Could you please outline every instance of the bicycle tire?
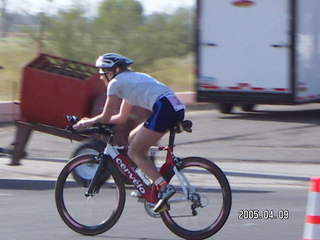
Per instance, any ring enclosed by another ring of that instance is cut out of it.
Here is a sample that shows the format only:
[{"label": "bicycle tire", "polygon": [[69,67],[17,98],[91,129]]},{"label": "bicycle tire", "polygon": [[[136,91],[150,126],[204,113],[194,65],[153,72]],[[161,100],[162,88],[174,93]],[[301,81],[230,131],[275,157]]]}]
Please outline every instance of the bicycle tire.
[{"label": "bicycle tire", "polygon": [[122,179],[118,171],[110,159],[106,160],[106,174],[101,176],[100,182],[101,186],[99,192],[90,197],[85,196],[87,190],[89,185],[90,181],[86,184],[75,181],[72,173],[77,167],[83,164],[99,164],[98,160],[96,159],[96,155],[89,154],[75,157],[63,168],[57,180],[55,188],[55,199],[58,212],[65,224],[74,231],[81,234],[90,236],[100,234],[110,229],[119,219],[123,211],[126,197],[125,192],[125,187]]},{"label": "bicycle tire", "polygon": [[[206,159],[197,157],[189,157],[181,160],[177,165],[179,172],[183,172],[195,189],[197,193],[192,193],[193,191],[188,187],[189,196],[187,201],[182,199],[183,194],[173,170],[167,172],[164,177],[170,184],[174,185],[177,191],[175,195],[169,200],[166,211],[161,212],[161,217],[166,226],[175,234],[185,239],[190,239],[195,240],[208,238],[218,232],[224,225],[230,213],[232,201],[232,196],[229,183],[225,175],[220,168],[210,161]],[[189,198],[197,199],[198,197],[201,201],[202,207],[195,207],[195,211],[192,210],[192,206],[196,206],[196,201],[192,202]]]}]

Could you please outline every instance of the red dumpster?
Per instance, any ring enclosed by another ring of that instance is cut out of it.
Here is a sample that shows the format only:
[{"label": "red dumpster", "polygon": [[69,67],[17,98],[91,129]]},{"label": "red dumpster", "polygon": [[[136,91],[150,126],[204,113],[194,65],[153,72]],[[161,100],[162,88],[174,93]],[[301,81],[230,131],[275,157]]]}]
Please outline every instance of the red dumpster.
[{"label": "red dumpster", "polygon": [[[25,122],[41,124],[64,129],[69,123],[66,119],[65,115],[75,115],[80,117],[97,115],[102,111],[106,96],[105,97],[106,86],[99,78],[98,70],[92,65],[66,59],[46,54],[40,54],[37,58],[24,67],[23,72],[21,98],[21,120]],[[127,144],[127,138],[130,131],[135,127],[146,119],[150,113],[149,111],[140,107],[134,107],[127,122],[115,127],[115,142],[118,144]],[[119,98],[118,112],[121,102]]]},{"label": "red dumpster", "polygon": [[46,54],[41,54],[24,68],[23,73],[21,100],[21,106],[22,120],[32,123],[39,123],[60,128],[65,128],[68,123],[65,118],[65,114],[74,115],[81,117],[90,115],[93,103],[96,96],[100,93],[105,91],[105,87],[99,76],[95,67],[91,65],[79,62],[69,60]]}]

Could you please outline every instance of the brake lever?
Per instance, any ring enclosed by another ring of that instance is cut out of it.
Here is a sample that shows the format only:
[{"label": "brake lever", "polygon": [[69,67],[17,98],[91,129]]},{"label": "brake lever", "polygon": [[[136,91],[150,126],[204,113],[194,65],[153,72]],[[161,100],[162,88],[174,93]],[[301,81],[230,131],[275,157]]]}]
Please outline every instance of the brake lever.
[{"label": "brake lever", "polygon": [[69,125],[64,129],[73,133],[77,133],[77,131],[73,128],[74,127]]},{"label": "brake lever", "polygon": [[[77,132],[73,127],[73,126],[68,125],[65,129],[65,130],[70,132],[74,134],[77,134]],[[71,137],[69,137],[70,142],[73,143],[73,141]]]},{"label": "brake lever", "polygon": [[[80,120],[77,116],[71,115],[65,115],[65,116],[70,123],[75,124]],[[68,131],[69,131],[74,134],[77,134],[77,131],[73,128],[74,127],[69,125],[64,129]],[[71,143],[73,142],[71,138],[71,136],[69,139]]]},{"label": "brake lever", "polygon": [[72,124],[76,124],[80,119],[76,116],[72,115],[65,115],[68,121],[72,123]]}]

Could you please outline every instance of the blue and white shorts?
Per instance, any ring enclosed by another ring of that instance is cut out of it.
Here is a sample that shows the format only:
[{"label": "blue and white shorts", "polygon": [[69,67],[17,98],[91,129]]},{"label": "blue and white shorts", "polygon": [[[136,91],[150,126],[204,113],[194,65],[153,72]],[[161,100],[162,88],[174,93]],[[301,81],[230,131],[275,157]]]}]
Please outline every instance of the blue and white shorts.
[{"label": "blue and white shorts", "polygon": [[185,112],[185,107],[177,97],[173,94],[170,94],[159,98],[155,103],[153,107],[153,112],[151,116],[145,121],[144,126],[148,129],[158,132],[164,133],[174,126],[177,122],[183,121]]}]

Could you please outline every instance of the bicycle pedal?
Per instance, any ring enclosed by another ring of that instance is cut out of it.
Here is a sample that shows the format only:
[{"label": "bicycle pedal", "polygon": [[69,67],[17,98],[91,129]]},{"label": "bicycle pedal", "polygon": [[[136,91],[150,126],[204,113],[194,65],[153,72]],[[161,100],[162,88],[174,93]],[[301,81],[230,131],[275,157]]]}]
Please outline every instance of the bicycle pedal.
[{"label": "bicycle pedal", "polygon": [[163,208],[158,211],[158,213],[162,213],[162,212],[170,210],[170,207],[167,205],[166,204]]}]

